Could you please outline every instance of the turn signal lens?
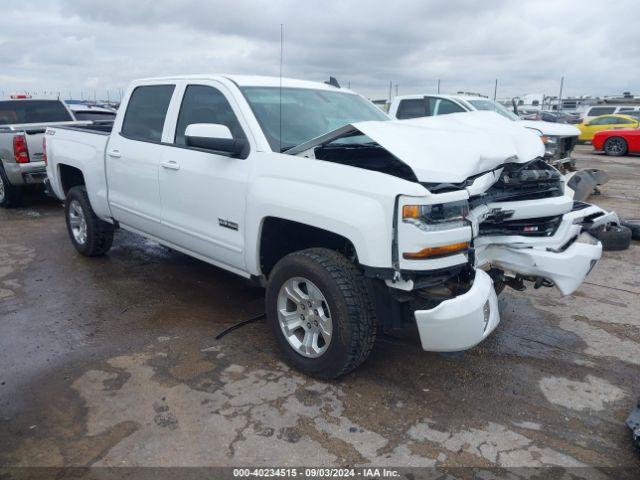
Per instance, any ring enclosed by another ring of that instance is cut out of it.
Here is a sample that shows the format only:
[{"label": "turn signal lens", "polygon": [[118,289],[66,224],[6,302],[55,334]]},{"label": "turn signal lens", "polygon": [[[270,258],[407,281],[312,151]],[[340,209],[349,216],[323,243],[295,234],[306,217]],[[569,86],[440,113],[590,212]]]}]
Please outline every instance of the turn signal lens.
[{"label": "turn signal lens", "polygon": [[409,260],[417,260],[431,258],[436,258],[466,252],[469,248],[469,242],[461,242],[458,243],[436,247],[431,247],[425,248],[417,252],[407,252],[403,253],[403,258]]},{"label": "turn signal lens", "polygon": [[415,219],[419,219],[421,215],[421,210],[420,206],[416,205],[404,205],[403,208],[403,218],[406,219],[412,218]]}]

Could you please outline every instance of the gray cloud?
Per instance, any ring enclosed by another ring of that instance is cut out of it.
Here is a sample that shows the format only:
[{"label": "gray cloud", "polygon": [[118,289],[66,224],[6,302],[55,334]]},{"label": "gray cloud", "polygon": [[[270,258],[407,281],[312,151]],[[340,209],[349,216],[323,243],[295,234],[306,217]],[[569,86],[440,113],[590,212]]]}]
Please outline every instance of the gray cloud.
[{"label": "gray cloud", "polygon": [[200,72],[278,74],[280,23],[285,25],[285,75],[323,81],[330,74],[365,94],[377,98],[387,96],[389,82],[398,83],[401,94],[433,91],[439,77],[444,91],[466,90],[492,93],[494,79],[499,78],[499,96],[536,92],[557,93],[560,76],[565,76],[567,94],[613,94],[628,90],[639,92],[640,65],[636,61],[640,48],[636,35],[640,14],[636,0],[615,0],[610,2],[556,1],[519,2],[478,0],[366,2],[327,0],[322,2],[280,1],[114,0],[107,2],[88,2],[81,0],[4,0],[0,25],[0,89],[5,90],[43,90],[90,94],[94,90],[103,98],[107,89],[114,92],[134,78]]}]

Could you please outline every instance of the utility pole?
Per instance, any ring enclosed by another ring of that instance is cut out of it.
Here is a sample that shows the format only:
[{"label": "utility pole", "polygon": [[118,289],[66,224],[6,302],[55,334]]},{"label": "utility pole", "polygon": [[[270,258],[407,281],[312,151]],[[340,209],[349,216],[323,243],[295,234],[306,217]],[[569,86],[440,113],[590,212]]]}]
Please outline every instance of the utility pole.
[{"label": "utility pole", "polygon": [[493,99],[495,103],[497,97],[497,93],[498,79],[495,79],[494,92],[494,94]]},{"label": "utility pole", "polygon": [[396,82],[395,89],[395,96],[397,97],[399,93],[399,86]]},{"label": "utility pole", "polygon": [[437,82],[437,92],[439,95],[440,91],[440,79],[438,79]]},{"label": "utility pole", "polygon": [[389,93],[388,97],[389,99],[389,103],[391,103],[392,99],[392,93],[393,83],[391,80],[389,83]]},{"label": "utility pole", "polygon": [[560,85],[560,89],[558,103],[558,110],[556,110],[560,113],[562,110],[562,100],[563,88],[564,78],[562,75]]}]

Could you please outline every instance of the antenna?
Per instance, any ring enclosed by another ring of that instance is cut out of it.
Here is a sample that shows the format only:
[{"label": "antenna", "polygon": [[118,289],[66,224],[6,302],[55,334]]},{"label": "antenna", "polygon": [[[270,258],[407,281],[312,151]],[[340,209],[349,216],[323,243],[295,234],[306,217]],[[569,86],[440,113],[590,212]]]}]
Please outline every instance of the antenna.
[{"label": "antenna", "polygon": [[283,152],[282,151],[282,83],[283,61],[283,24],[280,25],[280,54],[279,77],[279,153]]}]

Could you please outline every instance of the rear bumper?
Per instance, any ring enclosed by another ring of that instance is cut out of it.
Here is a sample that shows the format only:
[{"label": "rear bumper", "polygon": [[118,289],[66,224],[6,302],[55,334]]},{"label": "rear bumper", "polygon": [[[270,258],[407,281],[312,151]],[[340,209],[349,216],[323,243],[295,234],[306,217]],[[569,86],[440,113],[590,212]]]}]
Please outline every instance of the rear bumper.
[{"label": "rear bumper", "polygon": [[42,184],[47,176],[45,162],[31,162],[22,164],[18,163],[10,163],[8,162],[3,164],[7,176],[11,184],[15,186]]},{"label": "rear bumper", "polygon": [[476,345],[486,338],[496,327],[500,320],[497,298],[491,278],[483,270],[477,270],[473,285],[469,291],[464,294],[449,300],[444,301],[434,308],[429,310],[419,310],[414,312],[415,319],[423,349],[427,351],[438,351],[442,352],[466,350]]}]

